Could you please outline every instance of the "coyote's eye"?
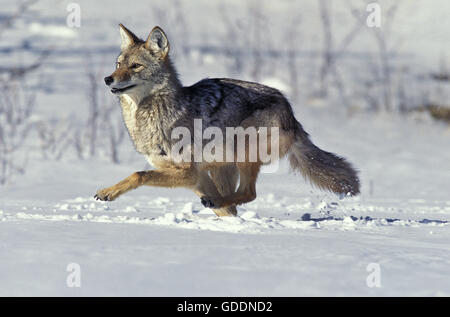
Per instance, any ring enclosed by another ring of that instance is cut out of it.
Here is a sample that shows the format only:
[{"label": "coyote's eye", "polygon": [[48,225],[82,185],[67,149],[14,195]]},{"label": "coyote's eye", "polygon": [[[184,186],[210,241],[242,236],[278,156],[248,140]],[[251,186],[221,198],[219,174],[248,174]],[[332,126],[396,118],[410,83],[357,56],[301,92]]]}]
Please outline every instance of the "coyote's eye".
[{"label": "coyote's eye", "polygon": [[133,63],[130,67],[132,69],[136,69],[142,66],[144,65],[142,65],[137,63]]}]

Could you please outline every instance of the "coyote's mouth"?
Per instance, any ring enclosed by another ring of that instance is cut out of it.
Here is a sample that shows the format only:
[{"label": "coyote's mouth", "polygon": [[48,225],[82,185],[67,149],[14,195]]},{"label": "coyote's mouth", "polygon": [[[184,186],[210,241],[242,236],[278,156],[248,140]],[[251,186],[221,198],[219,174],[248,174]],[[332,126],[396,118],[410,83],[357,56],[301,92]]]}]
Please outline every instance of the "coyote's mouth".
[{"label": "coyote's mouth", "polygon": [[120,88],[113,88],[112,87],[111,92],[115,94],[121,93],[132,88],[136,86],[137,85],[132,85],[122,88],[118,89]]}]

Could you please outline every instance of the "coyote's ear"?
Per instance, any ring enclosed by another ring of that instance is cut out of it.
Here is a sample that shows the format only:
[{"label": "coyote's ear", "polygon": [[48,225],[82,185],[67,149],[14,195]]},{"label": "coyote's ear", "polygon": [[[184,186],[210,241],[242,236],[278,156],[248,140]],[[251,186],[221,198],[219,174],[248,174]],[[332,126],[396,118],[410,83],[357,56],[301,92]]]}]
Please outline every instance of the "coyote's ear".
[{"label": "coyote's ear", "polygon": [[157,26],[155,26],[152,30],[147,39],[145,46],[148,49],[154,54],[162,59],[166,57],[169,52],[169,43],[166,35],[162,29]]},{"label": "coyote's ear", "polygon": [[123,50],[136,43],[139,41],[139,38],[135,35],[123,25],[121,24],[119,24],[120,28],[121,42],[121,50]]}]

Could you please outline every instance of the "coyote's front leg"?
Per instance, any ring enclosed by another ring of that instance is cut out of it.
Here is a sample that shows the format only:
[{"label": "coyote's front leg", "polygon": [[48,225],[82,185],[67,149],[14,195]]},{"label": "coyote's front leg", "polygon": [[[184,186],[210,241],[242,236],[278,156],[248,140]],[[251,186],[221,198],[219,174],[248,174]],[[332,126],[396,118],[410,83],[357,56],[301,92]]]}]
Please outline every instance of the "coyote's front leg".
[{"label": "coyote's front leg", "polygon": [[136,172],[115,185],[98,191],[94,197],[95,199],[105,201],[112,201],[121,195],[129,191],[137,188],[143,185],[165,187],[185,187],[190,188],[196,185],[196,174],[190,169],[168,169],[166,170],[153,170]]}]

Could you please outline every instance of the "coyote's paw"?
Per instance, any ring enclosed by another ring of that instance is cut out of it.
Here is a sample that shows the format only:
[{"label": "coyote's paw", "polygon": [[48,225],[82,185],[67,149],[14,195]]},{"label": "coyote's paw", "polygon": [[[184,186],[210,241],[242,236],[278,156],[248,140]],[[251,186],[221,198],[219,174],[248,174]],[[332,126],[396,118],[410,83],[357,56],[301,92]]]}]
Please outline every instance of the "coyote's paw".
[{"label": "coyote's paw", "polygon": [[221,206],[221,201],[212,197],[204,196],[202,197],[201,198],[201,202],[204,207],[211,208],[220,208]]},{"label": "coyote's paw", "polygon": [[108,188],[100,190],[95,194],[94,199],[104,201],[112,201],[116,199],[120,194],[119,192],[111,188]]}]

